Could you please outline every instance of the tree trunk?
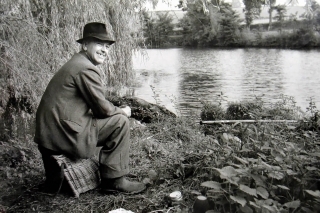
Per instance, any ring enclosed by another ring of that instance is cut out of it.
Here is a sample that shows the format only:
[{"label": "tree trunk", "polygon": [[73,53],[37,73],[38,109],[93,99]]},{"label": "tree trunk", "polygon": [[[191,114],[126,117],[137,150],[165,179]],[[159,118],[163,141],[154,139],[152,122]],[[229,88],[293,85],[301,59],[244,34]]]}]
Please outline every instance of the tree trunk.
[{"label": "tree trunk", "polygon": [[270,31],[272,23],[272,13],[273,9],[271,4],[271,0],[269,0],[269,20],[268,31]]}]

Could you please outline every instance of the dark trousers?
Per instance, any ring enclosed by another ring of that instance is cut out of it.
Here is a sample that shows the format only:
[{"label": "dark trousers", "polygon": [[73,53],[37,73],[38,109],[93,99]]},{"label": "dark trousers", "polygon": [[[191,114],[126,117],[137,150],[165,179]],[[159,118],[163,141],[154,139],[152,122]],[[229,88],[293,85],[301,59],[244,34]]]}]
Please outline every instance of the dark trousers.
[{"label": "dark trousers", "polygon": [[130,138],[130,129],[128,117],[118,114],[105,119],[98,119],[99,136],[98,137],[97,147],[102,147],[99,156],[100,170],[100,174],[102,178],[117,178],[125,175],[129,173],[129,160]]},{"label": "dark trousers", "polygon": [[[99,154],[99,161],[100,165],[99,167],[101,178],[115,178],[123,176],[129,173],[129,160],[130,138],[130,132],[129,121],[127,117],[120,114],[119,114],[103,119],[98,119],[97,123],[99,130],[98,140],[96,146],[98,147],[102,147]],[[51,155],[58,155],[63,154],[68,157],[68,154],[47,149],[43,147],[39,146],[39,150],[41,154],[44,165],[47,180],[50,180],[60,172],[60,168],[54,161],[51,157]]]}]

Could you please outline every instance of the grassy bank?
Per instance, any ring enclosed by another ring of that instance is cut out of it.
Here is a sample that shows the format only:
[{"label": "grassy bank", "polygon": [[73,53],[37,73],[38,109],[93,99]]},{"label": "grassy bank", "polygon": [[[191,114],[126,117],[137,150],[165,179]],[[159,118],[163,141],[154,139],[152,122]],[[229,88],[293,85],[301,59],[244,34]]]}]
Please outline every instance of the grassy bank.
[{"label": "grassy bank", "polygon": [[[225,110],[221,109],[219,105],[205,104],[201,115],[203,119],[264,119],[266,115],[270,119],[299,119],[299,123],[242,123],[211,125],[201,125],[195,122],[197,116],[193,117],[172,118],[160,119],[152,123],[141,125],[136,122],[132,123],[131,173],[129,177],[145,182],[148,186],[146,192],[136,196],[120,195],[104,195],[97,189],[83,194],[77,199],[67,194],[61,193],[55,197],[41,192],[41,184],[43,180],[43,170],[39,155],[30,135],[22,139],[17,138],[8,142],[1,142],[1,168],[1,185],[2,210],[9,212],[103,212],[121,207],[136,212],[190,212],[196,196],[202,194],[208,197],[212,208],[217,212],[318,212],[320,195],[319,188],[319,127],[317,115],[317,110],[311,102],[306,115],[302,113],[285,98],[283,101],[268,107],[256,100],[251,103],[233,103]],[[183,194],[183,203],[179,206],[170,206],[167,195],[176,190],[180,190]]]}]

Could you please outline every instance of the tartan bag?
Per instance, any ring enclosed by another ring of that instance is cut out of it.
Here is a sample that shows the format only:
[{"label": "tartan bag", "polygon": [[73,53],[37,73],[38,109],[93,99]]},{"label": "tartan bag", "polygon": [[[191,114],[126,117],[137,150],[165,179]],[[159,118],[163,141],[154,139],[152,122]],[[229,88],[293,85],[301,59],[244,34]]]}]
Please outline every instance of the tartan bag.
[{"label": "tartan bag", "polygon": [[92,158],[86,159],[81,159],[74,161],[70,159],[63,155],[51,155],[61,168],[64,178],[70,187],[74,196],[78,198],[80,194],[88,191],[94,189],[99,186],[100,183],[99,164],[97,160]]}]

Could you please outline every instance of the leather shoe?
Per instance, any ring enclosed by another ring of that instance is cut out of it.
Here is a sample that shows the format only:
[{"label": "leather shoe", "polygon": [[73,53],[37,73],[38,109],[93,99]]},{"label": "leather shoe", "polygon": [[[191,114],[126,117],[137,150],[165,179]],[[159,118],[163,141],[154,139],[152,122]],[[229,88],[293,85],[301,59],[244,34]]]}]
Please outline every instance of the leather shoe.
[{"label": "leather shoe", "polygon": [[142,183],[134,181],[130,181],[124,177],[119,177],[121,178],[109,179],[102,179],[101,182],[101,187],[102,191],[110,193],[114,192],[118,192],[130,194],[136,194],[141,192],[145,190],[146,189],[146,185]]}]

